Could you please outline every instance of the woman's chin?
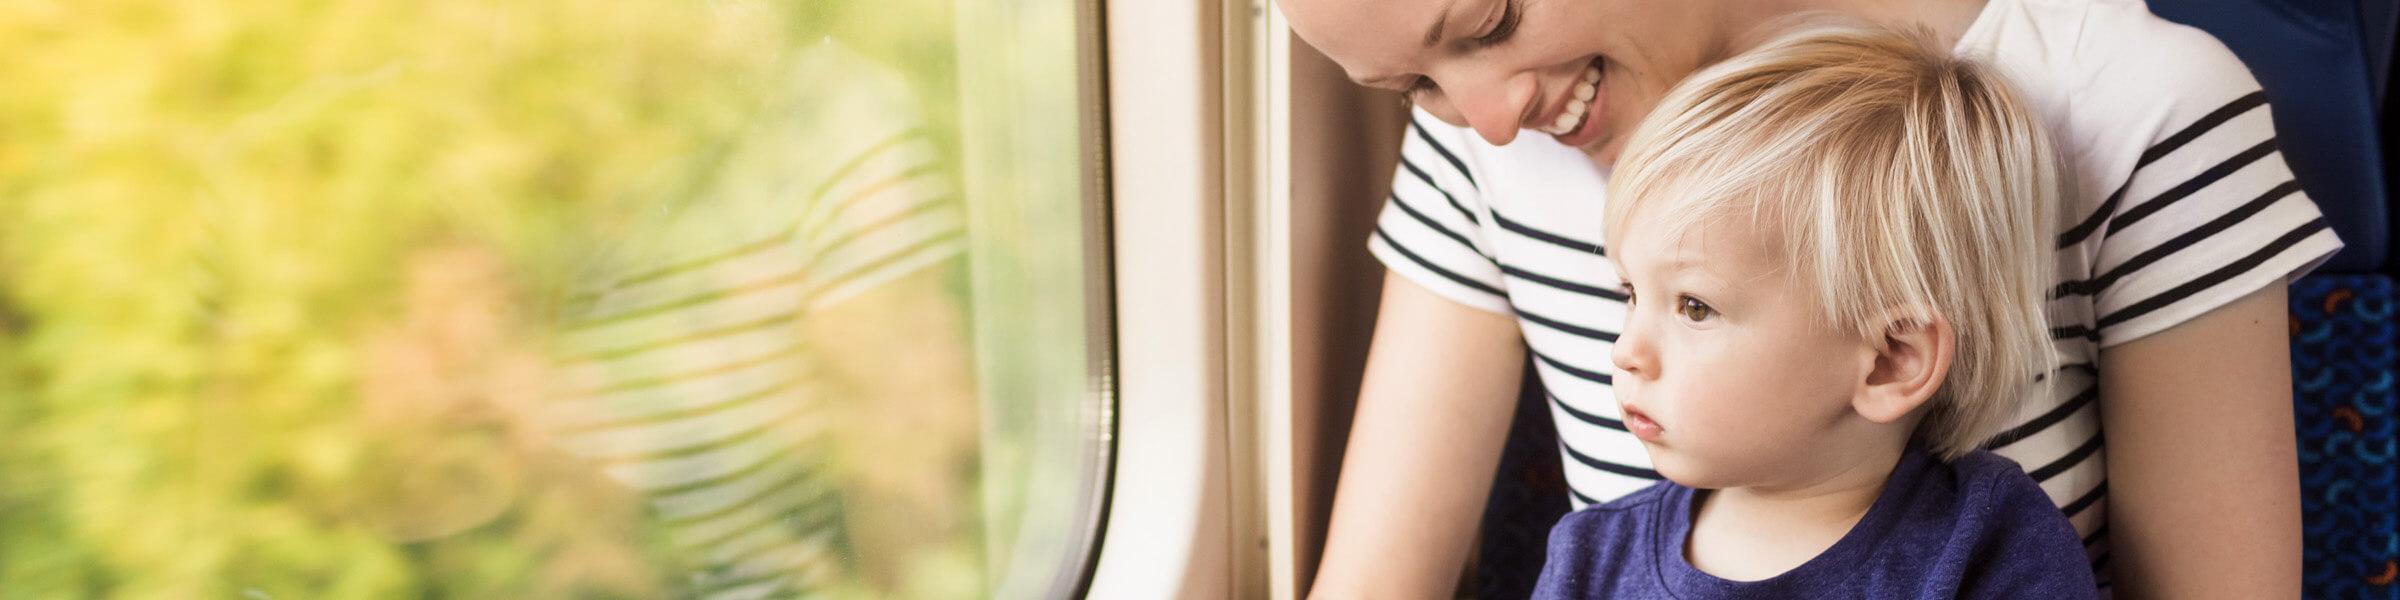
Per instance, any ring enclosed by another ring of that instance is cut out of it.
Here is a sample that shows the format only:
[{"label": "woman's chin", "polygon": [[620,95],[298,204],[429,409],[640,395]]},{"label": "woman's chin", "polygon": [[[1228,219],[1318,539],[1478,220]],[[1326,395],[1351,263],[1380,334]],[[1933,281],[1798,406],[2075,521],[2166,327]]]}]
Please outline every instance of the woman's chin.
[{"label": "woman's chin", "polygon": [[1610,135],[1603,137],[1592,143],[1580,148],[1605,175],[1613,171],[1614,166],[1621,153],[1623,145],[1618,136]]}]

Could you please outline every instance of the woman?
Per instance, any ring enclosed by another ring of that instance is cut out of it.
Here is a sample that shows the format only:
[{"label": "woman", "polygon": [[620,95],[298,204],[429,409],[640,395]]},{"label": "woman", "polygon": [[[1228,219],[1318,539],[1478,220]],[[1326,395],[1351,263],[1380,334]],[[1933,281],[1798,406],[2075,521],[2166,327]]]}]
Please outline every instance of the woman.
[{"label": "woman", "polygon": [[1369,246],[1390,269],[1327,546],[1313,592],[1324,597],[1421,597],[1447,594],[1468,543],[1507,425],[1520,366],[1530,351],[1552,403],[1576,505],[1608,500],[1654,480],[1639,445],[1618,420],[1606,362],[1625,308],[1599,238],[1603,177],[1624,136],[1668,88],[1697,68],[1735,53],[1760,26],[1798,12],[1823,11],[1899,26],[1920,27],[2008,72],[2045,119],[2073,175],[2058,241],[2059,283],[2049,310],[2060,355],[2054,397],[2035,398],[1991,447],[2025,467],[2083,534],[2102,587],[2123,597],[2224,598],[2295,597],[2300,581],[2300,521],[2283,310],[2286,283],[2341,246],[2275,151],[2273,126],[2257,84],[2238,60],[2207,34],[2161,21],[2133,0],[1584,0],[1283,0],[1293,30],[1367,86],[1406,91],[1417,106],[1390,201]]}]

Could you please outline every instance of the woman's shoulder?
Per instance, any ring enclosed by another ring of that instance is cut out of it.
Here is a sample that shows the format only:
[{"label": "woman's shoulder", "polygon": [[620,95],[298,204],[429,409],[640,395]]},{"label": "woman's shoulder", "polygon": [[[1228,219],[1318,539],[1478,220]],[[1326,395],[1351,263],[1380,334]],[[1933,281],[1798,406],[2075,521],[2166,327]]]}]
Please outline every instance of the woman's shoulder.
[{"label": "woman's shoulder", "polygon": [[1993,23],[1980,23],[1965,44],[1982,44],[1993,61],[2038,100],[2071,100],[2083,111],[2118,113],[2110,122],[2124,122],[2125,113],[2166,116],[2195,111],[2203,114],[2260,88],[2249,70],[2222,42],[2202,30],[2157,17],[2139,0],[1992,0],[1996,14],[1985,15]]},{"label": "woman's shoulder", "polygon": [[2199,166],[2165,165],[2161,177],[2184,178],[2273,136],[2271,123],[2260,87],[2248,68],[2221,42],[2203,31],[2159,18],[2137,0],[1994,0],[1960,43],[1961,53],[1982,58],[2010,80],[2047,124],[2053,141],[2075,172],[2079,190],[2070,196],[2076,214],[2087,212],[2131,179],[2138,168],[2167,151],[2182,147],[2181,160]]}]

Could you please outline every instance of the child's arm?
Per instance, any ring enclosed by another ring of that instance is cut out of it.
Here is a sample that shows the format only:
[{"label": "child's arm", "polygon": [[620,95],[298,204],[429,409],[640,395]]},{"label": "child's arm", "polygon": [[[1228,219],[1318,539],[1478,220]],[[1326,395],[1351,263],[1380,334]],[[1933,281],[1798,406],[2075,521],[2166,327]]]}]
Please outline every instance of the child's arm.
[{"label": "child's arm", "polygon": [[2116,598],[2298,598],[2301,582],[2301,519],[2291,393],[2285,283],[2280,281],[2175,327],[2103,351],[2101,388],[2109,483],[2109,533]]}]

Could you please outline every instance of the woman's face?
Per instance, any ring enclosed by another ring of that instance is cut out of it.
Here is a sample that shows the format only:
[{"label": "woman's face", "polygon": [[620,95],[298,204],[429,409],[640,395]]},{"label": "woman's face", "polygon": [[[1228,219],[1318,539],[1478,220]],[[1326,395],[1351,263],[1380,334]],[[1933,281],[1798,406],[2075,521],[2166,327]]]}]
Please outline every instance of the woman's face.
[{"label": "woman's face", "polygon": [[1585,150],[1604,164],[1613,162],[1624,137],[1674,83],[1722,54],[1731,28],[1711,0],[1281,0],[1287,19],[1302,38],[1328,55],[1364,86],[1406,91],[1415,103],[1449,124],[1471,127],[1493,145],[1507,144],[1525,129]]}]

